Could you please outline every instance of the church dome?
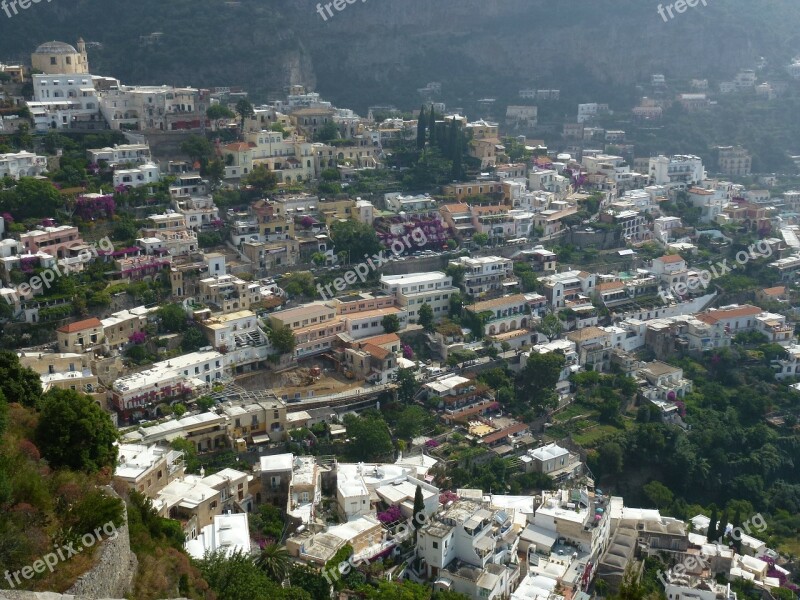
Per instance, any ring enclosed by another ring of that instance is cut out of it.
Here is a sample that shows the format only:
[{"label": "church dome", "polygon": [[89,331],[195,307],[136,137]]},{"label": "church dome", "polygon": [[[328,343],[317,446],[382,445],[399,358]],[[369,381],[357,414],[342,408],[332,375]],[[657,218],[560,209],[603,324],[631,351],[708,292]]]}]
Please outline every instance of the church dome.
[{"label": "church dome", "polygon": [[35,54],[53,55],[62,54],[78,54],[78,51],[71,45],[63,42],[55,41],[48,42],[41,45],[36,49]]}]

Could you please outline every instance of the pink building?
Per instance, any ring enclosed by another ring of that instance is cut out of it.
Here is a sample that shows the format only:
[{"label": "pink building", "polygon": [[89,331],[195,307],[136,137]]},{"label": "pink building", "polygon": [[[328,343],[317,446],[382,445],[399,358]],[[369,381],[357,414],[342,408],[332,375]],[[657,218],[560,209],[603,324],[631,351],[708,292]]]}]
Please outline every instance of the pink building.
[{"label": "pink building", "polygon": [[78,227],[66,226],[46,227],[20,234],[20,241],[23,245],[26,253],[34,254],[40,251],[45,252],[56,258],[65,258],[71,256],[70,250],[77,247],[82,247],[86,245],[79,232]]}]

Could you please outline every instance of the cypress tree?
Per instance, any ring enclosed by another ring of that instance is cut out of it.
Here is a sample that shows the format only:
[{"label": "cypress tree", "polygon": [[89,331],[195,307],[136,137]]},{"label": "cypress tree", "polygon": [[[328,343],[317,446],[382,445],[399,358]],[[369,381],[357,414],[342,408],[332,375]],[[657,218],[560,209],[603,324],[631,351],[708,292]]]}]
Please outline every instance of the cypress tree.
[{"label": "cypress tree", "polygon": [[452,173],[452,179],[456,180],[460,180],[462,176],[461,174],[462,170],[462,137],[459,130],[456,136],[453,152]]},{"label": "cypress tree", "polygon": [[707,540],[710,542],[715,542],[717,538],[716,535],[718,515],[717,514],[717,509],[716,505],[712,505],[711,510],[711,514],[707,532]]},{"label": "cypress tree", "polygon": [[413,525],[415,532],[415,541],[416,543],[417,530],[421,527],[425,520],[425,506],[421,487],[418,483],[416,487],[413,508]]},{"label": "cypress tree", "polygon": [[430,111],[430,116],[428,120],[429,134],[429,140],[432,146],[436,144],[436,117],[433,105],[432,103]]}]

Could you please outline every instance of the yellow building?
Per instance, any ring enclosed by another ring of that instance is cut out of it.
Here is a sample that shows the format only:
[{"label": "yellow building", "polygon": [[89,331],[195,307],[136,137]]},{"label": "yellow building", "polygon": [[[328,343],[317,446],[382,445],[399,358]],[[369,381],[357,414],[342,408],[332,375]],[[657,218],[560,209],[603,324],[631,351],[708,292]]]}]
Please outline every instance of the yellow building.
[{"label": "yellow building", "polygon": [[78,40],[78,48],[62,42],[54,41],[45,43],[39,46],[31,56],[32,68],[47,75],[60,74],[89,74],[88,57],[85,44],[82,38]]}]

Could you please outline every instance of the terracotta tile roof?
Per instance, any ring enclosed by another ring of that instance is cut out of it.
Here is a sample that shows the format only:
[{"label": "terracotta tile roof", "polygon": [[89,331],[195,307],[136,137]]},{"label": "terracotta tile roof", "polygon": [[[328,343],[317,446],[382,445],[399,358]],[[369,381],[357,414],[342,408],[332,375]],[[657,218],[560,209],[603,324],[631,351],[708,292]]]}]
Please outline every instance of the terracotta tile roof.
[{"label": "terracotta tile roof", "polygon": [[656,259],[665,264],[672,264],[680,262],[684,260],[680,255],[666,255]]},{"label": "terracotta tile roof", "polygon": [[57,332],[64,333],[74,333],[85,330],[100,327],[102,328],[102,323],[97,317],[88,319],[68,324],[57,329]]},{"label": "terracotta tile roof", "polygon": [[526,297],[522,294],[517,294],[503,297],[476,303],[466,307],[470,312],[478,313],[486,310],[490,310],[497,307],[512,304],[526,304]]},{"label": "terracotta tile roof", "polygon": [[624,289],[624,283],[620,281],[612,281],[614,282],[599,283],[596,287],[597,291],[600,292],[620,289]]},{"label": "terracotta tile roof", "polygon": [[224,146],[224,149],[233,152],[240,152],[249,150],[256,147],[256,145],[252,143],[248,142],[236,142]]},{"label": "terracotta tile roof", "polygon": [[590,326],[579,330],[573,331],[567,334],[568,339],[574,342],[581,342],[600,337],[607,336],[607,332],[595,326]]},{"label": "terracotta tile roof", "polygon": [[511,435],[528,429],[527,425],[523,423],[518,423],[516,424],[481,438],[480,443],[491,444]]},{"label": "terracotta tile roof", "polygon": [[456,203],[454,204],[447,204],[440,207],[440,211],[444,212],[445,211],[455,214],[458,213],[469,213],[469,206],[465,204]]},{"label": "terracotta tile roof", "polygon": [[778,296],[782,295],[786,293],[786,288],[783,286],[775,286],[777,287],[767,288],[763,290],[764,295],[774,296]]},{"label": "terracotta tile roof", "polygon": [[389,344],[399,343],[401,338],[395,333],[390,333],[388,334],[383,334],[369,337],[362,340],[361,339],[362,343],[368,343],[373,344],[377,346],[381,346]]},{"label": "terracotta tile roof", "polygon": [[362,344],[361,348],[365,351],[374,356],[380,360],[384,359],[392,353],[385,349],[370,343],[365,343],[367,344]]},{"label": "terracotta tile roof", "polygon": [[750,305],[743,306],[727,309],[719,309],[697,315],[699,320],[708,324],[715,324],[723,320],[732,319],[749,316],[755,316],[764,312],[760,308]]}]

